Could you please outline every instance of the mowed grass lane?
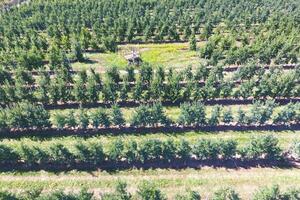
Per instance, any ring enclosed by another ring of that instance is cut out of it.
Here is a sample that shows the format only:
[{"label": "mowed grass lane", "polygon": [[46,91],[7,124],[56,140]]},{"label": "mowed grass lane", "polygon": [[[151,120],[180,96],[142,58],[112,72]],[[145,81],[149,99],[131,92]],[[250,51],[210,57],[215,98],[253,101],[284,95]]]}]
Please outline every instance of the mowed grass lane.
[{"label": "mowed grass lane", "polygon": [[280,186],[283,190],[299,185],[300,179],[300,169],[260,168],[242,169],[208,168],[204,168],[199,170],[189,169],[177,171],[178,170],[166,170],[162,169],[150,170],[134,170],[109,173],[104,171],[80,172],[74,171],[66,173],[33,172],[23,173],[4,173],[0,175],[0,188],[6,190],[21,191],[36,188],[43,188],[47,190],[63,189],[69,191],[77,191],[84,186],[97,194],[113,191],[114,187],[118,180],[122,180],[127,182],[129,191],[133,193],[137,190],[137,186],[144,181],[150,181],[157,185],[170,199],[173,199],[175,194],[179,193],[183,193],[190,189],[200,192],[203,199],[211,196],[213,192],[220,188],[231,187],[237,191],[243,199],[250,199],[250,196],[257,190],[265,186],[270,186],[276,184]]}]

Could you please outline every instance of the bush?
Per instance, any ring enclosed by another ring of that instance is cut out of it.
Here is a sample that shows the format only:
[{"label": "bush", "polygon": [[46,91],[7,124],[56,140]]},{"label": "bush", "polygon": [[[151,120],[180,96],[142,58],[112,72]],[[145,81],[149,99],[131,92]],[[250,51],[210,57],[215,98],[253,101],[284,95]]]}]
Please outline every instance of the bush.
[{"label": "bush", "polygon": [[212,200],[240,200],[240,199],[239,195],[232,189],[230,188],[224,188],[226,189],[221,189],[215,192],[213,196]]},{"label": "bush", "polygon": [[124,182],[118,181],[116,186],[115,191],[114,193],[106,194],[100,199],[107,200],[128,200],[132,199],[132,198],[131,194],[127,192],[127,184]]},{"label": "bush", "polygon": [[151,161],[160,159],[161,155],[162,157],[163,145],[161,141],[156,139],[148,139],[150,140],[143,141],[139,146],[139,152],[140,158],[142,162]]},{"label": "bush", "polygon": [[61,164],[68,164],[72,162],[73,160],[73,156],[69,150],[69,149],[64,146],[64,145],[58,143],[51,146],[50,147],[47,153],[49,157],[49,161],[54,163]]},{"label": "bush", "polygon": [[59,129],[63,129],[65,126],[67,122],[66,121],[66,116],[60,113],[55,113],[53,119],[53,125]]},{"label": "bush", "polygon": [[76,118],[73,110],[72,110],[67,113],[65,121],[67,126],[70,128],[75,128],[77,125]]},{"label": "bush", "polygon": [[211,116],[208,121],[208,124],[212,126],[215,126],[219,124],[220,113],[221,111],[221,107],[217,105],[218,106],[214,106],[211,112],[212,112]]},{"label": "bush", "polygon": [[267,188],[267,187],[261,189],[257,192],[254,195],[253,200],[280,200],[282,199],[279,188],[278,186],[272,186],[271,188]]},{"label": "bush", "polygon": [[191,152],[192,149],[190,145],[187,141],[182,139],[182,140],[179,141],[176,146],[176,155],[177,155],[179,159],[186,160],[190,158]]},{"label": "bush", "polygon": [[178,119],[178,123],[181,125],[193,125],[200,126],[205,124],[206,123],[205,114],[205,109],[203,104],[199,102],[195,102],[197,103],[191,103],[193,104],[187,103],[181,104],[180,109],[180,115]]},{"label": "bush", "polygon": [[196,155],[198,159],[202,160],[211,159],[217,159],[219,154],[218,145],[216,142],[210,140],[206,140],[202,139],[203,140],[199,140],[194,146],[192,150],[194,155]]},{"label": "bush", "polygon": [[18,159],[19,161],[19,157],[18,153],[13,150],[14,149],[10,147],[3,144],[0,144],[0,162],[7,163],[8,163],[12,162],[13,163],[17,161]]},{"label": "bush", "polygon": [[229,159],[234,158],[235,154],[236,156],[237,150],[237,142],[236,142],[232,140],[228,140],[226,141],[222,141],[218,142],[219,152],[220,156],[224,159]]},{"label": "bush", "polygon": [[41,128],[50,126],[50,114],[41,106],[34,105],[27,102],[21,102],[9,107],[6,112],[6,116],[7,124],[10,128],[35,128],[33,127]]},{"label": "bush", "polygon": [[300,142],[298,141],[294,142],[294,143],[291,148],[291,152],[293,153],[293,156],[297,157],[295,158],[300,158]]},{"label": "bush", "polygon": [[78,114],[78,120],[77,124],[81,127],[79,128],[86,129],[88,127],[89,123],[89,117],[86,111],[87,110],[81,109],[80,110]]},{"label": "bush", "polygon": [[222,121],[226,124],[228,124],[232,123],[234,118],[233,119],[233,115],[231,109],[232,108],[229,108],[223,111]]},{"label": "bush", "polygon": [[108,127],[109,127],[111,123],[110,124],[110,120],[106,112],[104,111],[106,110],[101,109],[97,109],[96,111],[91,114],[91,118],[92,124],[94,128],[98,128],[99,126]]},{"label": "bush", "polygon": [[242,150],[244,156],[249,159],[280,159],[282,150],[280,148],[278,143],[278,139],[271,135],[265,135],[260,137],[252,138],[249,144]]},{"label": "bush", "polygon": [[124,145],[123,141],[119,139],[116,140],[109,145],[108,152],[108,156],[111,161],[116,162],[121,160],[123,156],[121,155],[123,155]]},{"label": "bush", "polygon": [[164,112],[161,104],[160,103],[156,103],[152,105],[142,105],[135,109],[135,111],[132,118],[131,119],[131,125],[136,126],[156,126],[159,124],[163,125],[167,125],[171,122],[170,121],[167,117]]},{"label": "bush", "polygon": [[195,191],[190,191],[185,195],[183,195],[179,194],[175,196],[175,200],[201,200],[201,197],[199,193]]},{"label": "bush", "polygon": [[121,127],[119,126],[124,126],[125,124],[125,120],[122,113],[120,109],[117,105],[114,105],[112,108],[111,119],[112,125],[118,126]]},{"label": "bush", "polygon": [[161,191],[152,184],[148,182],[144,182],[140,185],[139,185],[137,193],[140,199],[143,200],[166,200],[165,196],[161,193]]},{"label": "bush", "polygon": [[75,151],[74,156],[78,161],[83,162],[87,162],[97,164],[99,164],[105,160],[105,156],[103,150],[102,145],[98,143],[84,143],[80,142],[75,145]]}]

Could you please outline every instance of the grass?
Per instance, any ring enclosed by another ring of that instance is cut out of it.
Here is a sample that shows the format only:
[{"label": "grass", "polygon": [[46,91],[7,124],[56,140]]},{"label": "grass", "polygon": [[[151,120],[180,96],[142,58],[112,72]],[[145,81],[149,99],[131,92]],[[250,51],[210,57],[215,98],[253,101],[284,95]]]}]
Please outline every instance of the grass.
[{"label": "grass", "polygon": [[[132,44],[120,45],[117,53],[86,53],[85,55],[88,61],[84,63],[73,63],[72,66],[75,70],[86,69],[90,68],[90,67],[94,68],[99,72],[103,72],[107,67],[116,66],[123,70],[127,66],[127,62],[124,56],[131,53],[133,49],[134,50],[140,53],[142,60],[151,64],[156,65],[162,65],[166,67],[179,68],[190,66],[197,66],[201,60],[200,59],[195,51],[189,51],[189,43],[172,43],[170,44]],[[204,42],[199,42],[198,47],[203,46]]]},{"label": "grass", "polygon": [[284,190],[288,188],[297,186],[300,181],[300,169],[259,168],[245,169],[228,169],[220,168],[216,169],[212,168],[203,168],[199,170],[191,169],[179,170],[167,170],[163,169],[151,170],[141,170],[135,169],[133,170],[110,173],[104,171],[82,172],[75,171],[58,173],[50,173],[42,171],[38,172],[14,173],[4,173],[0,175],[0,188],[4,189],[23,190],[43,187],[47,190],[59,189],[70,190],[77,190],[83,187],[87,188],[98,193],[112,191],[114,186],[118,180],[126,181],[128,185],[128,189],[131,193],[135,192],[139,184],[146,180],[154,183],[172,200],[175,194],[182,193],[189,189],[200,192],[203,199],[211,197],[212,193],[218,189],[226,187],[232,187],[238,192],[243,199],[248,199],[254,192],[262,187],[278,184]]}]

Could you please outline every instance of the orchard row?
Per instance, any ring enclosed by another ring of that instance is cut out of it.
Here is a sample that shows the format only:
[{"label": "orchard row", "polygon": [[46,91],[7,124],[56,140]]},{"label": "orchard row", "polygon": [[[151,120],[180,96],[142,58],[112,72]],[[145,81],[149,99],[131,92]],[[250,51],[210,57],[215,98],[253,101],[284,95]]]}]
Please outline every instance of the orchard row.
[{"label": "orchard row", "polygon": [[121,127],[156,127],[160,126],[167,127],[178,127],[176,126],[190,127],[228,125],[256,125],[277,124],[281,125],[298,124],[300,121],[300,103],[290,103],[284,106],[277,108],[277,104],[270,100],[265,102],[256,101],[249,110],[241,108],[237,111],[233,112],[230,107],[224,107],[217,105],[213,107],[210,115],[207,114],[206,106],[200,102],[188,103],[181,104],[179,117],[176,121],[172,120],[166,115],[165,111],[160,103],[149,104],[141,105],[134,110],[129,121],[125,120],[121,109],[116,104],[110,109],[101,108],[90,110],[80,109],[76,111],[72,110],[67,112],[58,112],[52,115],[41,106],[37,106],[26,102],[19,103],[9,107],[0,110],[0,127],[2,131],[17,129],[53,128],[58,129],[91,129]]}]

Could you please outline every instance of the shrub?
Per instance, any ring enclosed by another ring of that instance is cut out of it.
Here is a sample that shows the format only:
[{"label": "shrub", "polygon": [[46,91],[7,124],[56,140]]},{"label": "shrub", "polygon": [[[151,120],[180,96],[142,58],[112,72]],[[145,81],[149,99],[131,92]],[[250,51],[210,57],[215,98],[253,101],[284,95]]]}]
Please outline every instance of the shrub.
[{"label": "shrub", "polygon": [[231,124],[229,123],[233,122],[233,115],[231,109],[232,108],[229,108],[223,111],[222,121],[226,124]]},{"label": "shrub", "polygon": [[242,150],[245,153],[242,153],[246,158],[251,159],[280,159],[282,150],[280,148],[278,144],[278,139],[271,135],[263,135],[265,136],[261,136],[254,138],[252,138],[249,144]]},{"label": "shrub", "polygon": [[49,120],[50,116],[48,112],[41,106],[34,105],[27,102],[22,102],[13,105],[8,108],[6,113],[7,125],[11,128],[31,128],[35,127],[39,128],[51,126]]},{"label": "shrub", "polygon": [[78,122],[77,122],[80,127],[84,129],[86,129],[88,127],[89,123],[89,117],[86,111],[87,110],[81,109],[80,110],[78,114]]},{"label": "shrub", "polygon": [[91,118],[92,124],[94,128],[98,128],[99,126],[108,127],[109,127],[111,123],[110,122],[109,118],[106,112],[104,111],[106,110],[101,109],[97,109],[96,111],[91,114]]},{"label": "shrub", "polygon": [[162,143],[162,159],[166,161],[170,162],[176,158],[176,148],[175,144],[173,140],[170,139]]},{"label": "shrub", "polygon": [[261,189],[257,192],[254,195],[253,200],[278,200],[276,199],[280,200],[282,199],[281,196],[280,191],[278,186],[273,186],[270,188],[266,187]]},{"label": "shrub", "polygon": [[196,155],[198,159],[202,160],[209,159],[217,159],[219,154],[218,145],[216,142],[210,140],[206,140],[202,139],[203,140],[199,140],[194,146],[192,150],[194,155]]},{"label": "shrub", "polygon": [[233,158],[236,154],[237,150],[237,142],[236,142],[232,140],[228,140],[226,141],[222,141],[218,142],[219,152],[222,158],[225,159],[229,159]]},{"label": "shrub", "polygon": [[138,161],[139,157],[138,147],[137,142],[132,140],[133,141],[130,141],[125,144],[124,151],[124,155],[127,159],[127,162],[130,163]]},{"label": "shrub", "polygon": [[273,122],[275,123],[279,123],[279,124],[283,123],[284,124],[288,124],[295,120],[297,114],[296,112],[295,105],[291,103],[290,103],[282,108],[273,118]]},{"label": "shrub", "polygon": [[112,108],[111,119],[112,125],[119,126],[124,126],[125,124],[125,120],[122,113],[120,109],[117,105],[114,105]]},{"label": "shrub", "polygon": [[115,189],[115,192],[111,193],[104,194],[101,199],[104,200],[128,200],[132,199],[132,198],[131,194],[127,192],[127,184],[124,182],[118,181]]},{"label": "shrub", "polygon": [[213,196],[212,200],[240,200],[240,199],[239,195],[232,189],[230,188],[224,188],[226,189],[221,189],[215,192]]},{"label": "shrub", "polygon": [[237,113],[238,117],[237,115],[237,121],[239,125],[243,125],[248,123],[248,119],[246,115],[245,111],[240,108],[239,108]]},{"label": "shrub", "polygon": [[53,125],[57,127],[59,129],[63,129],[65,126],[67,122],[66,121],[66,116],[60,113],[55,113],[53,117]]},{"label": "shrub", "polygon": [[73,110],[72,110],[67,113],[65,121],[67,126],[70,128],[75,128],[77,125],[76,118]]},{"label": "shrub", "polygon": [[182,139],[182,140],[179,141],[176,146],[176,154],[180,159],[185,160],[189,159],[190,157],[191,151],[192,149],[190,145],[187,141]]},{"label": "shrub", "polygon": [[7,119],[6,112],[7,111],[0,109],[0,129],[4,129],[7,128],[7,121],[6,123]]},{"label": "shrub", "polygon": [[3,191],[1,191],[0,194],[0,199],[5,200],[18,200],[20,199],[16,197],[16,195],[9,192]]},{"label": "shrub", "polygon": [[93,162],[94,164],[98,164],[105,160],[105,156],[103,150],[102,145],[98,143],[84,143],[80,142],[75,145],[75,150],[74,157],[80,161],[81,162]]},{"label": "shrub", "polygon": [[178,123],[181,125],[195,125],[200,126],[205,124],[206,122],[205,115],[205,111],[204,106],[202,103],[198,102],[194,103],[191,103],[193,104],[187,103],[181,104],[180,109],[180,115],[178,119]]},{"label": "shrub", "polygon": [[67,164],[71,163],[72,160],[73,162],[73,156],[69,150],[69,149],[64,146],[64,145],[58,143],[56,144],[51,145],[47,153],[49,157],[49,161],[54,162],[52,163],[63,164],[61,163]]},{"label": "shrub", "polygon": [[221,107],[217,105],[218,106],[214,106],[212,110],[211,116],[208,121],[208,124],[212,126],[215,126],[219,124],[220,113],[221,111]]},{"label": "shrub", "polygon": [[10,147],[6,145],[2,144],[0,144],[0,162],[7,163],[12,162],[12,163],[16,162],[19,158],[19,156],[17,152],[16,152]]},{"label": "shrub", "polygon": [[143,182],[142,184],[138,186],[138,190],[137,193],[140,199],[143,200],[166,200],[165,196],[161,193],[161,191],[152,184],[148,182]]},{"label": "shrub", "polygon": [[139,146],[139,153],[141,161],[144,162],[154,160],[158,160],[162,156],[163,146],[162,142],[160,140],[154,139],[148,139],[150,140],[143,141]]},{"label": "shrub", "polygon": [[179,194],[175,196],[175,200],[201,200],[201,197],[199,193],[195,191],[190,191],[185,195],[183,195]]},{"label": "shrub", "polygon": [[118,139],[116,140],[109,145],[108,152],[108,156],[111,161],[116,162],[121,160],[122,158],[122,156],[124,148],[124,144],[122,140]]}]

